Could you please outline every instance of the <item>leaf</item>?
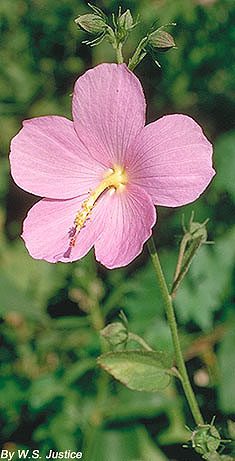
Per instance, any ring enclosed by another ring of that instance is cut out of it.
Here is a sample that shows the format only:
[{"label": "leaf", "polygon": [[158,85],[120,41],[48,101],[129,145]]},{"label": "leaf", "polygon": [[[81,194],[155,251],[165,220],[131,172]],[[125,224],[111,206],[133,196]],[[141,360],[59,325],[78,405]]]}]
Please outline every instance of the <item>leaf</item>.
[{"label": "leaf", "polygon": [[12,376],[5,376],[1,372],[0,389],[1,395],[5,397],[1,399],[0,404],[1,426],[2,436],[7,440],[10,436],[17,428],[20,418],[21,408],[27,401],[27,394],[21,383],[20,379],[17,381],[12,378]]},{"label": "leaf", "polygon": [[[166,411],[166,395],[163,391],[156,393],[152,393],[146,392],[146,393],[130,390],[123,386],[122,386],[116,396],[112,396],[112,401],[109,401],[107,406],[104,411],[105,417],[108,422],[122,422],[135,418],[135,419],[146,418],[155,418],[165,411]],[[177,404],[176,398],[167,398],[167,403],[169,406],[173,406]]]},{"label": "leaf", "polygon": [[66,372],[64,376],[64,384],[69,385],[81,378],[86,372],[92,369],[95,365],[95,359],[91,358],[87,358],[80,361],[79,362],[72,365],[70,367]]},{"label": "leaf", "polygon": [[180,244],[178,260],[174,277],[173,285],[171,291],[171,295],[174,299],[177,290],[188,272],[192,263],[193,259],[200,248],[202,244],[206,243],[207,239],[207,232],[206,225],[208,221],[207,219],[202,223],[198,223],[193,221],[194,213],[192,213],[189,223],[189,227],[188,229],[183,225],[184,235]]},{"label": "leaf", "polygon": [[[215,245],[211,246],[205,246],[201,248],[200,253],[194,260],[190,270],[183,284],[179,289],[175,302],[177,312],[180,318],[181,322],[187,322],[192,320],[205,331],[211,328],[213,324],[213,313],[221,308],[226,299],[230,296],[233,288],[232,281],[232,272],[234,264],[235,252],[235,227],[215,241]],[[218,269],[223,267],[223,271]]]},{"label": "leaf", "polygon": [[31,388],[29,394],[29,403],[32,410],[39,411],[46,406],[48,406],[55,398],[64,396],[66,392],[66,389],[63,384],[52,375],[48,374],[40,377],[32,383]]},{"label": "leaf", "polygon": [[136,351],[123,351],[121,352],[111,352],[103,355],[98,358],[98,364],[115,378],[130,389],[140,391],[155,392],[163,389],[167,387],[170,381],[170,376],[171,372],[170,368],[169,359],[166,354],[158,352]]},{"label": "leaf", "polygon": [[0,242],[0,297],[1,301],[0,310],[0,315],[4,316],[11,311],[22,313],[26,317],[36,319],[47,319],[45,312],[45,307],[49,299],[64,282],[64,275],[60,271],[59,266],[55,267],[44,261],[37,261],[31,258],[24,247],[23,243],[19,240],[9,245],[2,239]]},{"label": "leaf", "polygon": [[81,444],[79,435],[80,431],[79,429],[82,422],[83,415],[81,409],[81,402],[77,390],[74,392],[69,391],[67,387],[63,400],[62,398],[58,406],[53,408],[58,410],[50,412],[50,417],[47,412],[47,408],[42,408],[42,413],[49,416],[46,420],[46,425],[44,417],[39,420],[39,424],[34,431],[33,436],[33,440],[40,444],[42,450],[41,455],[41,459],[44,459],[48,453],[47,445],[48,441],[53,444],[54,448],[58,450],[65,451],[69,447],[71,451],[76,451]]},{"label": "leaf", "polygon": [[92,434],[91,432],[90,439],[92,438],[92,442],[90,441],[90,444],[86,452],[86,456],[88,460],[97,461],[118,461],[122,460],[129,461],[140,459],[139,458],[138,440],[134,428],[128,428],[124,431],[125,430],[110,429],[112,430],[102,430],[99,428],[94,428]]},{"label": "leaf", "polygon": [[150,438],[143,426],[133,426],[122,429],[113,429],[105,430],[97,428],[93,429],[93,433],[90,434],[90,444],[86,452],[86,459],[94,461],[162,461],[166,461],[166,458],[159,448],[154,443]]},{"label": "leaf", "polygon": [[163,453],[154,443],[150,438],[145,428],[139,427],[141,428],[136,429],[137,433],[139,437],[139,442],[142,458],[143,456],[143,461],[149,461],[151,458],[151,461],[167,461],[166,457]]}]

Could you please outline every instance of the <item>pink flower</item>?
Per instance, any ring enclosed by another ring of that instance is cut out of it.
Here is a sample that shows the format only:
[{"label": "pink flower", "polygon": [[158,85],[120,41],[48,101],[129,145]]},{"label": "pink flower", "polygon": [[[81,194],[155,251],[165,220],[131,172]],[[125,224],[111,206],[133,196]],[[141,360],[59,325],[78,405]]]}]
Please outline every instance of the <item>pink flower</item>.
[{"label": "pink flower", "polygon": [[192,118],[184,115],[169,115],[145,126],[145,98],[140,82],[134,74],[127,69],[126,65],[102,64],[82,75],[76,82],[73,97],[73,121],[57,116],[46,116],[25,121],[22,129],[12,141],[10,158],[12,175],[16,183],[25,190],[44,198],[31,208],[24,222],[22,237],[31,256],[51,262],[68,262],[80,259],[94,246],[96,259],[109,268],[124,266],[131,262],[142,250],[144,242],[149,238],[156,220],[155,204],[174,207],[194,201],[205,189],[215,173],[212,167],[212,147],[199,126]]}]

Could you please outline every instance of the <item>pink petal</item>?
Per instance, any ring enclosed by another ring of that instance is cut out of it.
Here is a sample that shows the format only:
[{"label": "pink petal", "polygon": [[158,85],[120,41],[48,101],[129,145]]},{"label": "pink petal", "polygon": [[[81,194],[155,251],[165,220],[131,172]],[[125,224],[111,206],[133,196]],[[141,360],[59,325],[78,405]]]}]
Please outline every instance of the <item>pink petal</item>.
[{"label": "pink petal", "polygon": [[96,259],[108,268],[112,268],[124,266],[128,264],[137,256],[141,253],[144,243],[151,235],[151,229],[156,221],[156,212],[151,200],[147,193],[139,187],[129,184],[124,192],[120,193],[113,193],[111,196],[109,191],[105,197],[106,204],[103,216],[104,223],[104,227],[102,232],[95,243],[95,249]]},{"label": "pink petal", "polygon": [[73,122],[65,118],[57,116],[46,116],[25,121],[23,127],[17,135],[12,139],[10,159],[12,175],[16,183],[22,188],[34,194],[47,197],[64,199],[74,197],[87,192],[99,182],[103,167],[98,164],[90,155],[86,148],[78,138],[74,129]]},{"label": "pink petal", "polygon": [[103,226],[103,220],[98,218],[100,211],[99,206],[95,207],[89,220],[81,230],[77,239],[75,247],[71,249],[69,246],[71,229],[73,228],[73,224],[77,211],[80,209],[82,201],[87,197],[85,196],[67,200],[59,200],[43,199],[31,208],[24,222],[22,237],[31,256],[36,259],[44,259],[52,263],[60,261],[69,262],[80,259],[90,250],[93,245],[95,240],[99,235]]},{"label": "pink petal", "polygon": [[145,100],[142,88],[140,83],[136,76],[125,65],[109,64],[101,64],[87,72],[77,80],[74,90],[73,103],[73,111],[74,123],[77,133],[80,138],[89,149],[90,153],[107,167],[112,167],[115,163],[120,165],[125,157],[125,153],[137,135],[143,127],[145,123]]},{"label": "pink petal", "polygon": [[60,261],[69,262],[77,260],[84,256],[95,244],[97,259],[109,268],[124,266],[133,260],[142,250],[144,242],[151,236],[151,229],[156,220],[156,213],[150,197],[140,187],[129,185],[124,193],[113,193],[106,191],[98,200],[92,211],[89,219],[79,233],[76,240],[75,246],[71,248],[69,244],[75,216],[86,196],[76,198],[68,200],[59,200],[43,199],[31,208],[24,222],[22,237],[31,256],[37,259],[44,259],[52,263]]},{"label": "pink petal", "polygon": [[212,167],[212,147],[210,143],[204,135],[200,126],[191,118],[187,116],[175,114],[163,117],[157,121],[146,126],[140,134],[129,153],[128,166],[132,182],[144,188],[152,198],[155,204],[173,207],[183,205],[192,202],[203,192],[210,182],[215,173]]}]

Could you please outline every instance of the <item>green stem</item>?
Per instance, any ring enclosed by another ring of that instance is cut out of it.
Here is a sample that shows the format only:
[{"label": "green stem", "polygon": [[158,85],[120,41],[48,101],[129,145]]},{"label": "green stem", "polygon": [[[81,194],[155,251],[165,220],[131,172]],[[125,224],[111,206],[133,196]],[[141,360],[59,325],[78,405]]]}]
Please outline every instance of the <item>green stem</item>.
[{"label": "green stem", "polygon": [[[180,246],[178,259],[174,276],[172,288],[170,294],[171,294],[171,298],[174,300],[178,288],[182,280],[179,276],[182,268],[183,263],[183,259],[185,255],[187,245],[189,240],[187,234],[185,234],[181,242]],[[182,273],[182,277],[183,279],[183,275]]]},{"label": "green stem", "polygon": [[[84,434],[84,440],[83,447],[88,459],[89,459],[93,456],[95,443],[101,429],[103,422],[103,409],[106,399],[107,401],[108,387],[108,381],[109,379],[108,374],[103,372],[101,369],[100,372],[97,383],[97,393],[96,402],[93,414],[91,415],[90,420],[85,429]],[[100,330],[104,328],[105,324],[105,320],[98,300],[92,297],[91,301],[92,307],[90,313],[90,322],[91,326],[96,333],[100,336]],[[101,352],[103,353],[107,352],[107,346],[105,340],[102,338],[100,338],[100,343]],[[94,265],[94,273],[96,269]]]},{"label": "green stem", "polygon": [[180,246],[178,259],[174,276],[173,280],[173,284],[176,281],[180,273],[182,266],[183,259],[186,249],[186,247],[188,243],[188,236],[186,235],[185,234],[181,242]]},{"label": "green stem", "polygon": [[151,237],[148,242],[148,248],[159,285],[164,303],[167,317],[171,332],[175,353],[176,359],[176,363],[179,371],[182,378],[181,380],[184,391],[190,408],[196,424],[204,424],[203,418],[201,413],[189,379],[186,367],[184,361],[179,338],[178,331],[174,309],[172,299],[169,293],[165,278],[163,273],[158,255],[153,238]]},{"label": "green stem", "polygon": [[144,37],[140,42],[137,47],[133,55],[130,59],[128,65],[128,67],[132,72],[135,68],[142,60],[146,55],[147,53],[148,52],[144,51],[144,46],[147,42],[148,41],[148,37]]},{"label": "green stem", "polygon": [[124,61],[122,53],[122,42],[120,42],[117,46],[116,50],[117,62],[118,64],[122,64]]}]

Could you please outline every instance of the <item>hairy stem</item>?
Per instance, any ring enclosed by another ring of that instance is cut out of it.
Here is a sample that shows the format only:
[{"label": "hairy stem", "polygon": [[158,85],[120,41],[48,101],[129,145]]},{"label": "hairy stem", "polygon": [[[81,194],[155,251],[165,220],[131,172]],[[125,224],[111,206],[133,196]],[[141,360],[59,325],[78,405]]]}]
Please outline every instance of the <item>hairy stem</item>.
[{"label": "hairy stem", "polygon": [[129,60],[128,67],[132,72],[135,68],[142,60],[146,55],[147,53],[144,49],[144,45],[147,43],[148,39],[148,37],[144,37],[140,42],[137,47],[133,55]]},{"label": "hairy stem", "polygon": [[116,51],[117,61],[118,64],[122,64],[124,61],[122,53],[122,46],[123,46],[121,42],[117,45]]},{"label": "hairy stem", "polygon": [[175,314],[172,299],[168,290],[167,284],[163,273],[158,255],[153,238],[151,237],[148,242],[148,247],[151,258],[158,283],[160,288],[171,333],[175,352],[176,362],[179,372],[181,376],[181,381],[184,391],[186,397],[194,419],[197,425],[204,423],[203,418],[201,413],[194,393],[189,379],[182,352],[179,337]]},{"label": "hairy stem", "polygon": [[[96,402],[94,406],[94,409],[85,428],[84,433],[83,449],[86,454],[87,459],[91,459],[93,455],[96,442],[98,436],[103,423],[103,408],[106,401],[108,397],[108,383],[109,379],[108,374],[103,372],[101,369],[99,375],[97,382],[97,393]],[[98,299],[96,295],[91,294],[90,300],[91,306],[89,318],[91,327],[98,336],[99,334],[101,352],[103,353],[107,352],[107,345],[104,339],[100,337],[100,330],[104,328],[105,324],[105,319]],[[92,259],[93,267],[94,279],[97,279],[96,265]]]}]

